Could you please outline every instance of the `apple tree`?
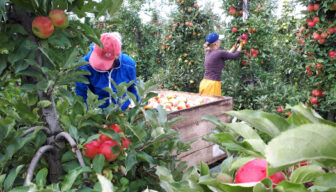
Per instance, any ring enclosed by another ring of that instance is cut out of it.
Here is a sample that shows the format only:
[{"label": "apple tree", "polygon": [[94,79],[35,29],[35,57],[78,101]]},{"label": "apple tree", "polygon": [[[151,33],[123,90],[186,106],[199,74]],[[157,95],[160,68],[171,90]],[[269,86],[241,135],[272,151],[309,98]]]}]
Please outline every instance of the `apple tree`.
[{"label": "apple tree", "polygon": [[[177,132],[169,127],[179,119],[167,120],[167,113],[161,109],[154,111],[144,111],[142,107],[149,98],[154,96],[150,91],[154,87],[139,80],[138,91],[141,99],[139,103],[131,95],[119,100],[134,99],[135,107],[127,111],[123,111],[116,105],[112,105],[103,111],[99,107],[103,101],[97,101],[97,97],[89,91],[86,105],[81,97],[74,95],[74,82],[88,82],[83,76],[88,73],[77,69],[80,65],[88,64],[78,60],[88,51],[89,44],[93,42],[101,46],[99,39],[101,31],[93,25],[95,18],[104,17],[111,24],[118,21],[116,15],[123,1],[113,1],[103,0],[99,2],[79,0],[72,1],[38,0],[31,1],[19,0],[6,0],[0,2],[0,34],[1,38],[0,53],[0,91],[0,190],[6,191],[15,190],[29,191],[37,190],[80,191],[102,191],[109,190],[130,191],[141,190],[148,187],[159,190],[159,181],[154,169],[158,165],[167,167],[178,175],[185,164],[175,165],[178,161],[176,156],[181,152],[188,150],[188,145],[184,144]],[[112,146],[102,149],[110,154],[118,154],[117,158],[113,161],[103,152],[92,159],[92,152],[99,150],[95,148],[89,153],[93,141],[102,138],[113,139],[117,150]],[[127,84],[116,85],[118,92],[110,94],[117,100],[124,95]],[[122,132],[103,128],[102,125],[110,126],[119,125]],[[56,16],[52,10],[57,10]],[[81,153],[83,148],[85,156]]]},{"label": "apple tree", "polygon": [[335,42],[336,30],[336,17],[335,2],[331,0],[327,0],[325,1],[298,1],[307,9],[303,11],[304,17],[301,21],[301,26],[297,33],[297,39],[300,46],[298,46],[301,52],[304,63],[301,69],[305,74],[305,79],[308,83],[304,86],[306,89],[306,101],[307,105],[312,106],[324,116],[330,120],[335,121],[335,83],[334,83],[336,68],[335,52],[336,46]]},{"label": "apple tree", "polygon": [[216,16],[209,11],[211,10],[201,10],[195,0],[176,0],[177,9],[171,13],[171,19],[165,28],[165,32],[161,34],[161,42],[160,47],[163,58],[161,61],[161,67],[157,75],[153,76],[153,81],[159,84],[162,88],[174,90],[180,90],[192,92],[198,92],[199,83],[203,77],[204,69],[203,61],[204,59],[204,54],[203,45],[207,34],[212,31],[217,21],[215,20]]}]

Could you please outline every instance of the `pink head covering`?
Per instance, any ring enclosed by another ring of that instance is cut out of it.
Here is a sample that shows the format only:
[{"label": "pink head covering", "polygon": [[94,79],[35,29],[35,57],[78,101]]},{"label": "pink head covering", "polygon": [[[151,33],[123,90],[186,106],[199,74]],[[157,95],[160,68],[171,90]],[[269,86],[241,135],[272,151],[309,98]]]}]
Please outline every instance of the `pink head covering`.
[{"label": "pink head covering", "polygon": [[94,50],[93,50],[89,60],[90,65],[95,69],[103,71],[110,70],[116,57],[120,55],[121,51],[121,47],[120,43],[112,34],[108,33],[103,33],[101,36],[100,41],[101,41],[103,45],[103,49],[101,48],[97,45],[95,45]]}]

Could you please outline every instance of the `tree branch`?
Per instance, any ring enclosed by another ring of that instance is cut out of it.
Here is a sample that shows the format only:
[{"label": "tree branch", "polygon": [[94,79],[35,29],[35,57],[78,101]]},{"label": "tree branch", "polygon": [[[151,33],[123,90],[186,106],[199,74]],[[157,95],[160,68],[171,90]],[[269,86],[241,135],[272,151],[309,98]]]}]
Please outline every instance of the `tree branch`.
[{"label": "tree branch", "polygon": [[[62,131],[64,132],[59,133],[55,138],[56,141],[61,140],[59,139],[65,138],[68,142],[72,148],[73,152],[75,152],[79,163],[82,167],[85,167],[85,163],[83,159],[83,157],[80,151],[77,146],[77,145],[75,141],[71,136],[69,133]],[[83,173],[83,177],[85,178],[89,178],[88,177],[87,173]]]},{"label": "tree branch", "polygon": [[44,126],[36,126],[32,127],[26,130],[26,131],[19,137],[22,138],[26,136],[34,131],[35,131],[35,129],[42,127],[42,132],[43,130],[46,134],[50,134],[50,132],[48,128]]},{"label": "tree branch", "polygon": [[24,184],[24,186],[26,186],[30,184],[33,177],[34,171],[36,167],[37,164],[44,153],[48,151],[55,150],[55,147],[51,145],[47,145],[40,147],[38,151],[35,154],[35,155],[32,160],[30,164],[28,169],[26,178]]}]

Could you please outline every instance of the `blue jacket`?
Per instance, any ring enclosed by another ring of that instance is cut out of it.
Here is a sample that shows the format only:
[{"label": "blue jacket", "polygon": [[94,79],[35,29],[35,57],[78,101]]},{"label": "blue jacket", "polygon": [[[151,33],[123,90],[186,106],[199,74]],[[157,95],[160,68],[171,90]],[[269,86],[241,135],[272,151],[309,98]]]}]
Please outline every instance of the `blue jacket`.
[{"label": "blue jacket", "polygon": [[[95,69],[88,64],[82,66],[78,68],[90,71],[91,75],[85,75],[90,83],[91,84],[87,84],[76,82],[76,89],[75,87],[76,94],[83,97],[86,103],[87,97],[87,89],[89,88],[94,94],[98,95],[98,100],[104,99],[109,97],[104,104],[99,107],[102,108],[106,108],[111,102],[116,103],[116,101],[112,98],[108,92],[102,89],[109,87],[116,93],[116,89],[110,79],[111,77],[117,85],[123,82],[129,83],[130,81],[134,80],[134,84],[131,85],[128,89],[128,91],[136,95],[138,101],[138,95],[135,87],[137,83],[135,65],[135,61],[126,54],[121,53],[119,57],[115,61],[115,67],[109,71],[100,71]],[[91,44],[91,51],[84,57],[83,57],[81,61],[87,61],[88,63],[90,57],[93,50],[93,46]],[[122,111],[123,110],[127,109],[130,103],[129,99],[125,104],[121,106]]]}]

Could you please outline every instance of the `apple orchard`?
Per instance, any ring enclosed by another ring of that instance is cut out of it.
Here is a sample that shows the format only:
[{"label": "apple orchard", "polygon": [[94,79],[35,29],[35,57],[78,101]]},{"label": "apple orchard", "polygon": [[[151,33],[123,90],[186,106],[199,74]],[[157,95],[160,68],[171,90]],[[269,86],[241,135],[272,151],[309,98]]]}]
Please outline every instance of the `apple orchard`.
[{"label": "apple orchard", "polygon": [[[133,1],[129,0],[0,0],[0,191],[82,191],[153,192],[160,191],[179,192],[183,191],[208,192],[262,192],[266,191],[283,192],[317,192],[336,191],[336,122],[336,4],[335,0],[284,0],[281,7],[277,0],[218,0],[215,5],[195,0],[154,1],[146,0]],[[136,89],[139,99],[126,90],[134,82],[112,83],[116,91],[106,88],[110,98],[116,101],[103,110],[99,108],[105,100],[98,100],[98,96],[88,91],[86,102],[75,93],[75,82],[88,83],[89,72],[77,69],[90,63],[81,60],[90,50],[91,42],[101,47],[100,34],[108,32],[119,32],[122,37],[122,52],[130,56],[136,63]],[[223,35],[220,49],[229,50],[239,38],[248,39],[238,59],[227,60],[221,76],[222,97],[199,95],[199,85],[204,73],[204,50],[205,36],[213,32]],[[124,111],[118,107],[130,99],[133,105]],[[165,6],[173,8],[165,16],[161,14]],[[142,13],[151,17],[149,23],[142,20]],[[223,11],[222,16],[214,12],[215,6]],[[301,11],[297,11],[296,7],[304,7]],[[200,146],[203,151],[195,149]]]}]

